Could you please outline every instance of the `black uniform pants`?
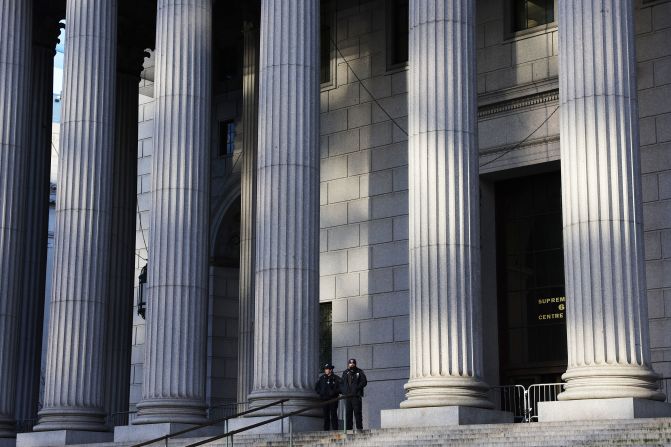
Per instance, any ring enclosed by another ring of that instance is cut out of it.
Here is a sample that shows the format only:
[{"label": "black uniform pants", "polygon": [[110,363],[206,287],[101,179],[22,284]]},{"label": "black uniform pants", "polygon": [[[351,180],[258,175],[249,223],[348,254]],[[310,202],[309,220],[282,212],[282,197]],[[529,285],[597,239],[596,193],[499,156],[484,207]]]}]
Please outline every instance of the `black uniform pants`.
[{"label": "black uniform pants", "polygon": [[323,407],[324,431],[332,430],[338,430],[338,401],[325,405]]},{"label": "black uniform pants", "polygon": [[356,429],[363,430],[362,415],[362,398],[357,396],[356,396],[346,400],[346,429],[350,430],[353,426],[353,416],[356,421]]}]

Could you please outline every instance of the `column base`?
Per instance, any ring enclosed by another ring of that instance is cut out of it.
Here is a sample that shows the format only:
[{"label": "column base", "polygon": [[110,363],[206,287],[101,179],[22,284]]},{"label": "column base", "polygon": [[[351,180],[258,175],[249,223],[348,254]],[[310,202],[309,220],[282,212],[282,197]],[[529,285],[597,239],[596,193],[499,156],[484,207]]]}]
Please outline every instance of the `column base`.
[{"label": "column base", "polygon": [[33,427],[33,432],[64,432],[73,433],[89,431],[94,432],[108,432],[109,428],[105,423],[105,413],[102,409],[82,407],[84,408],[69,407],[67,408],[55,407],[51,407],[40,410],[38,414],[39,417],[38,424]]},{"label": "column base", "polygon": [[24,433],[17,434],[16,447],[37,447],[62,446],[76,444],[84,444],[95,443],[112,442],[114,436],[110,431],[104,432],[73,430],[57,430],[51,431]]},{"label": "column base", "polygon": [[590,420],[610,420],[667,417],[671,417],[671,403],[661,402],[654,400],[631,398],[613,398],[609,399],[589,399],[568,401],[538,402],[538,422]]},{"label": "column base", "polygon": [[442,426],[450,426],[482,424],[514,423],[514,417],[512,413],[503,411],[461,406],[446,406],[442,407],[408,408],[381,410],[381,428],[423,427]]},{"label": "column base", "polygon": [[[155,424],[149,424],[122,426],[115,427],[114,432],[114,443],[130,443],[141,442],[151,440],[195,426],[194,424],[166,423],[157,423]],[[182,438],[204,437],[213,436],[223,432],[222,426],[211,426],[195,430],[179,437]]]},{"label": "column base", "polygon": [[[291,417],[291,430],[294,432],[301,432],[322,431],[324,423],[322,417],[313,417],[300,415]],[[285,418],[282,425],[282,421],[277,421],[251,429],[240,434],[270,434],[289,433],[289,418]],[[271,419],[273,418],[270,416],[266,417],[244,417],[232,419],[228,421],[228,432],[233,431]]]},{"label": "column base", "polygon": [[647,367],[636,365],[600,365],[598,366],[586,366],[569,368],[561,377],[566,382],[563,392],[558,395],[558,400],[563,401],[620,398],[630,398],[661,401],[665,401],[665,395],[658,388],[659,375]]},{"label": "column base", "polygon": [[488,397],[489,385],[473,377],[423,377],[409,380],[404,386],[406,393],[406,400],[400,403],[401,409],[435,407],[474,407],[491,410],[494,406]]},{"label": "column base", "polygon": [[186,424],[199,425],[207,422],[206,413],[206,406],[202,400],[186,399],[146,399],[137,404],[138,416],[133,421],[133,425],[152,424]]}]

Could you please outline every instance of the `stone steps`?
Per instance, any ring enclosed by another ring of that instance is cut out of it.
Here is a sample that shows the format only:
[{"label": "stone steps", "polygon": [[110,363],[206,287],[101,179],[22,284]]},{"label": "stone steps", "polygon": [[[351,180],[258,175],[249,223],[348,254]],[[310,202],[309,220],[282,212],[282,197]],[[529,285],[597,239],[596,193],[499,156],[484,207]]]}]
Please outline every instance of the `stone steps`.
[{"label": "stone steps", "polygon": [[[410,429],[373,429],[346,435],[342,432],[307,432],[294,434],[293,446],[319,446],[323,447],[350,446],[372,447],[409,446],[509,446],[638,446],[671,446],[671,418],[615,421],[589,421],[566,423],[497,424],[450,427],[430,427]],[[241,435],[234,436],[233,446],[238,447],[285,447],[290,445],[289,436],[276,434],[258,435]],[[171,439],[169,447],[182,447],[205,438]],[[206,445],[213,447],[222,447],[227,445],[225,438]],[[129,446],[133,444],[98,444],[94,447]]]},{"label": "stone steps", "polygon": [[[379,429],[350,434],[320,432],[295,434],[293,446],[360,446],[364,447],[415,446],[474,446],[478,445],[497,446],[541,446],[620,445],[624,446],[643,445],[671,445],[671,418],[644,421],[592,422],[582,422],[573,424],[559,423],[510,424],[500,425],[419,428],[415,429]],[[261,446],[271,447],[289,446],[288,436],[283,438],[278,435],[239,435],[234,438],[234,446],[252,447]],[[226,446],[225,441],[208,444],[212,446]]]}]

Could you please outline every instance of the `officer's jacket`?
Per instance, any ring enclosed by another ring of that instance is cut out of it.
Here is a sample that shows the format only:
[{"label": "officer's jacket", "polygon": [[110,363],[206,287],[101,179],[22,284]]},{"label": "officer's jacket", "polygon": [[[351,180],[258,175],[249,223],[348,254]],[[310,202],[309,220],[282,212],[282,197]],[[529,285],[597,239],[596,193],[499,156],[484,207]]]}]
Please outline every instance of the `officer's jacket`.
[{"label": "officer's jacket", "polygon": [[342,376],[341,385],[341,393],[344,395],[354,395],[362,397],[364,396],[364,388],[367,384],[367,379],[364,373],[364,371],[358,368],[345,370]]},{"label": "officer's jacket", "polygon": [[332,399],[336,397],[340,394],[340,385],[341,379],[336,375],[332,373],[330,376],[323,374],[320,376],[315,386],[315,390],[319,395],[322,400],[327,400]]}]

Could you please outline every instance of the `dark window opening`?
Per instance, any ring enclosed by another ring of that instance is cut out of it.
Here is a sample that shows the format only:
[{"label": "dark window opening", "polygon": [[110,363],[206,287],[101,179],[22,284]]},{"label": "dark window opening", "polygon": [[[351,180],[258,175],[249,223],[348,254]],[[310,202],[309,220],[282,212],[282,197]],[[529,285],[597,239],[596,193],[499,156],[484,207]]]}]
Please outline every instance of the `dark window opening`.
[{"label": "dark window opening", "polygon": [[405,64],[408,60],[409,38],[409,0],[389,0],[391,9],[389,16],[389,28],[390,36],[389,40],[390,66]]},{"label": "dark window opening", "polygon": [[219,156],[221,157],[232,156],[235,146],[235,137],[236,133],[235,122],[231,120],[219,122]]},{"label": "dark window opening", "polygon": [[320,313],[319,336],[319,364],[323,365],[326,363],[332,363],[332,302],[326,302],[324,303],[320,303],[319,309]]},{"label": "dark window opening", "polygon": [[566,303],[564,283],[561,194],[560,172],[556,172],[498,182],[496,194],[497,261],[499,348],[501,384],[519,384],[527,386],[533,383],[546,383],[559,382],[567,364],[566,321]]},{"label": "dark window opening", "polygon": [[520,31],[551,23],[554,21],[554,0],[513,0],[514,10],[513,31]]},{"label": "dark window opening", "polygon": [[331,61],[333,49],[332,38],[332,30],[331,23],[332,17],[330,13],[330,8],[327,3],[322,9],[320,35],[320,82],[322,84],[331,82],[332,76]]}]

